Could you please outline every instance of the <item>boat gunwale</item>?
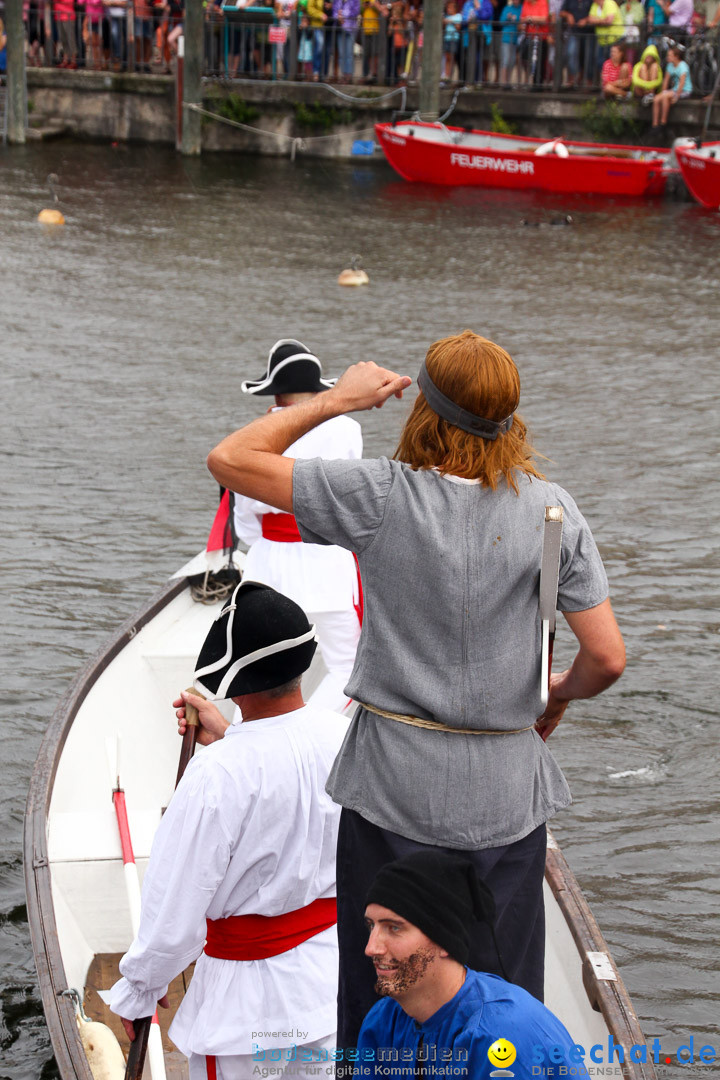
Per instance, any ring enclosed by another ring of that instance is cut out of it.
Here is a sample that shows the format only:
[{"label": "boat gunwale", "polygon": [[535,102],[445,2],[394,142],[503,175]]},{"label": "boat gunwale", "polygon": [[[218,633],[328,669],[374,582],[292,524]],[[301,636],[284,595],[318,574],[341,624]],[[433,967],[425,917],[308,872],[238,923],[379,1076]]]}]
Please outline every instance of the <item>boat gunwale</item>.
[{"label": "boat gunwale", "polygon": [[63,992],[69,989],[58,939],[47,844],[47,823],[53,786],[60,758],[71,727],[89,691],[130,640],[162,610],[188,587],[188,579],[184,577],[170,581],[151,597],[146,606],[129,617],[111,637],[89,659],[74,677],[53,714],[40,746],[33,768],[27,800],[23,836],[23,856],[29,930],[46,1021],[59,1072],[63,1080],[93,1080],[77,1027],[75,1003]]},{"label": "boat gunwale", "polygon": [[[601,1013],[613,1038],[623,1045],[625,1052],[625,1061],[620,1067],[628,1080],[657,1080],[657,1074],[652,1062],[634,1062],[629,1060],[629,1050],[636,1045],[646,1046],[646,1040],[629,994],[605,939],[577,880],[562,852],[548,829],[548,845],[546,855],[545,878],[571,932],[581,961],[584,989],[593,1008]],[[587,956],[587,952],[601,952],[609,958],[616,980],[598,979]],[[616,1063],[606,1062],[606,1067]]]},{"label": "boat gunwale", "polygon": [[[629,144],[595,143],[561,137],[547,140],[537,137],[493,132],[488,130],[447,125],[436,122],[409,120],[382,121],[375,124],[376,133],[381,137],[385,132],[404,127],[432,129],[471,135],[481,135],[510,142],[523,142],[540,146],[550,142],[558,141],[567,147],[578,147],[590,150],[619,150],[623,152],[623,156],[617,156],[617,160],[645,165],[649,165],[667,162],[671,151],[667,148]],[[494,147],[480,148],[464,147],[469,150],[478,149],[485,149],[495,152],[522,154],[532,158],[536,156],[534,151],[520,149],[506,150]],[[624,156],[631,151],[643,153],[657,153],[658,160],[630,158]],[[573,155],[572,161],[585,158],[594,160],[603,155],[590,153]],[[460,144],[443,143],[438,140],[426,140],[426,142],[450,148],[454,146],[462,148]]]}]

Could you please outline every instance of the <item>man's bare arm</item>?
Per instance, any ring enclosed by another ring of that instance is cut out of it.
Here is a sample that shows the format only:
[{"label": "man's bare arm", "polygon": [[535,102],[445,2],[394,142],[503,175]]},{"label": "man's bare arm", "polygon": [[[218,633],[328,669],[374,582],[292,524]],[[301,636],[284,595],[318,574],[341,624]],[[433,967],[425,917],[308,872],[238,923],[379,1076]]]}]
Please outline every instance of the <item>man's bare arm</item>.
[{"label": "man's bare arm", "polygon": [[577,639],[580,647],[571,666],[564,672],[551,677],[550,695],[545,711],[536,724],[536,729],[544,739],[555,729],[571,700],[596,696],[615,682],[621,675],[625,666],[625,649],[622,637],[608,598],[600,604],[584,611],[564,613],[566,620]]},{"label": "man's bare arm", "polygon": [[351,412],[380,407],[393,395],[399,398],[413,380],[382,368],[372,362],[361,362],[349,368],[332,389],[316,395],[312,400],[298,403],[259,418],[226,438],[212,450],[207,460],[208,468],[218,482],[236,492],[264,502],[286,512],[292,512],[292,476],[294,459],[281,457],[285,450],[300,437],[328,419]]}]

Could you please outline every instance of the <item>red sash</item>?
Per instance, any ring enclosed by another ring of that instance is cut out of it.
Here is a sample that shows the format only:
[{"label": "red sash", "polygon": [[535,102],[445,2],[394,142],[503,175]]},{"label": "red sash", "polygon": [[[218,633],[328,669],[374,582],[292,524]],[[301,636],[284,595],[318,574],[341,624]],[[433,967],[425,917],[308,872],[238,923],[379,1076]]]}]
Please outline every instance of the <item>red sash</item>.
[{"label": "red sash", "polygon": [[269,513],[262,516],[262,534],[264,538],[277,542],[303,542],[295,518],[292,514],[277,514]]},{"label": "red sash", "polygon": [[207,920],[207,940],[204,951],[207,955],[217,958],[242,961],[264,959],[289,951],[310,938],[335,925],[337,918],[336,897],[317,899],[305,907],[277,916],[243,915],[217,920]]}]

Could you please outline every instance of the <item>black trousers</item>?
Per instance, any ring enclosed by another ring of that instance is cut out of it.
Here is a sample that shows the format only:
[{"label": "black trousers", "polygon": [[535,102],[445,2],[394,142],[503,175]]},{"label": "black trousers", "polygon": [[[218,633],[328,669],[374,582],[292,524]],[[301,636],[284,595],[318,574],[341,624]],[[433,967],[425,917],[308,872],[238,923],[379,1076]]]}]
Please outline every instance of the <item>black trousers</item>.
[{"label": "black trousers", "polygon": [[[337,860],[338,933],[340,954],[337,1045],[342,1048],[355,1048],[363,1019],[378,998],[374,991],[375,974],[372,963],[364,954],[368,936],[364,921],[365,897],[379,869],[387,863],[422,849],[441,850],[458,855],[457,849],[439,848],[413,841],[369,823],[356,812],[343,809],[339,829]],[[507,979],[543,1001],[545,934],[545,922],[542,889],[546,849],[546,827],[544,823],[516,843],[475,851],[462,851],[475,865],[479,876],[492,890],[497,907],[496,936]],[[473,969],[500,975],[502,971],[490,932],[484,924],[477,924],[472,943],[469,967]],[[342,1068],[339,1063],[337,1077],[343,1077]]]}]

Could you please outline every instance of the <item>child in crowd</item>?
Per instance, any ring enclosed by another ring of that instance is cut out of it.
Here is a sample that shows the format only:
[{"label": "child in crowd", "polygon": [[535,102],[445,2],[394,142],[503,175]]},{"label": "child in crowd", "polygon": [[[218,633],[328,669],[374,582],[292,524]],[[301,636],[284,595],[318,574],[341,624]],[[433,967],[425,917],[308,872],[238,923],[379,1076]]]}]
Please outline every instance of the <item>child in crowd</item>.
[{"label": "child in crowd", "polygon": [[501,46],[500,84],[508,86],[516,64],[517,52],[518,23],[521,11],[521,0],[508,0],[500,16],[500,21],[502,25]]},{"label": "child in crowd", "polygon": [[390,39],[390,46],[389,57],[390,61],[388,74],[392,80],[398,80],[404,75],[405,56],[407,43],[405,5],[404,0],[394,0],[391,6],[388,27],[388,32]]},{"label": "child in crowd", "polygon": [[692,92],[692,85],[690,71],[687,63],[683,58],[684,48],[676,44],[668,49],[668,59],[661,91],[655,95],[653,102],[653,129],[666,126],[670,107],[680,99],[688,97]]},{"label": "child in crowd", "polygon": [[306,10],[301,12],[300,17],[300,29],[298,51],[298,63],[305,78],[312,79],[313,43],[309,17]]},{"label": "child in crowd", "polygon": [[620,99],[629,96],[631,84],[631,71],[630,66],[626,59],[626,54],[624,45],[616,43],[611,46],[609,58],[604,62],[601,73],[602,88],[604,97],[608,99]]},{"label": "child in crowd", "polygon": [[653,43],[645,48],[639,61],[634,65],[632,73],[632,86],[635,97],[642,97],[642,104],[648,104],[653,101],[654,93],[660,89],[663,77],[657,48]]},{"label": "child in crowd", "polygon": [[462,15],[458,12],[455,0],[448,0],[444,22],[443,47],[445,59],[445,65],[443,75],[443,81],[451,81],[454,67],[458,56]]}]

